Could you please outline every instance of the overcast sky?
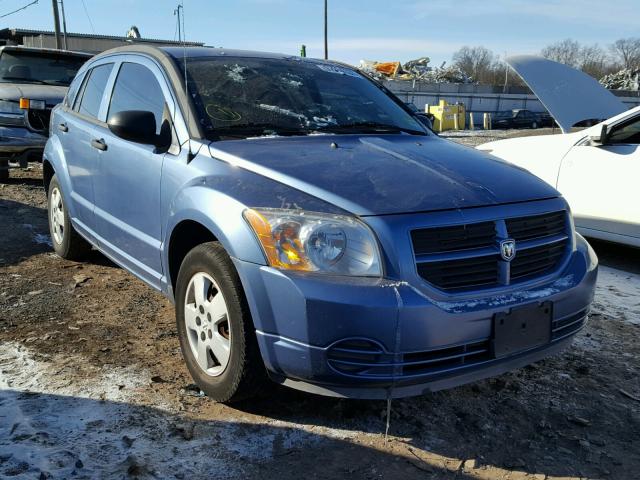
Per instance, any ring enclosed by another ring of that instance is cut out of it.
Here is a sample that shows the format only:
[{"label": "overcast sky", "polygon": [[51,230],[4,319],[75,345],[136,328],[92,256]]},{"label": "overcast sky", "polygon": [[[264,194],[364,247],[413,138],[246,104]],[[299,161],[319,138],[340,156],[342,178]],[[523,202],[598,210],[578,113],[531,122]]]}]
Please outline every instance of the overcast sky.
[{"label": "overcast sky", "polygon": [[[331,58],[355,64],[361,59],[385,61],[397,60],[404,61],[422,56],[430,56],[434,65],[450,59],[452,53],[463,45],[484,45],[499,54],[537,53],[544,45],[569,37],[590,44],[597,43],[605,46],[620,37],[639,35],[640,7],[638,0],[617,0],[611,3],[592,0],[329,0],[329,49]],[[187,40],[204,42],[209,45],[297,54],[301,44],[306,44],[309,56],[320,57],[323,53],[323,0],[184,0]],[[176,19],[173,12],[179,0],[84,0],[86,12],[82,0],[65,0],[68,32],[123,35],[131,25],[137,25],[143,37],[174,39],[176,34]],[[53,30],[51,0],[40,1],[18,13],[0,19],[0,27],[18,27]],[[0,16],[29,3],[34,0],[0,0]]]}]

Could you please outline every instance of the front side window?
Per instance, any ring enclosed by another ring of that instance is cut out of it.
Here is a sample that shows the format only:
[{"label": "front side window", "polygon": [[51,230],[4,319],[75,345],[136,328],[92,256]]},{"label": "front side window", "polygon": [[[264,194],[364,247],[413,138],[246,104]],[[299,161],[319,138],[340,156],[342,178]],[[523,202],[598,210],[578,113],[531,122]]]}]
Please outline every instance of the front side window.
[{"label": "front side window", "polygon": [[112,95],[108,115],[109,119],[118,112],[130,110],[149,111],[154,114],[156,121],[156,133],[159,134],[162,123],[165,104],[164,95],[162,90],[154,74],[145,66],[135,63],[126,62],[122,64],[116,80]]},{"label": "front side window", "polygon": [[81,66],[87,61],[86,57],[61,53],[47,53],[24,51],[20,52],[4,50],[0,56],[0,83],[24,83],[68,86]]},{"label": "front side window", "polygon": [[78,112],[84,115],[97,118],[99,113],[101,103],[105,89],[107,83],[113,66],[113,64],[105,64],[93,68],[87,75],[87,79],[85,82],[81,100],[78,108]]},{"label": "front side window", "polygon": [[608,144],[640,144],[640,117],[637,117],[619,126],[613,127],[608,139]]},{"label": "front side window", "polygon": [[[353,69],[337,65],[289,58],[204,57],[187,59],[189,93],[193,96],[201,123],[208,137],[213,139],[270,135],[302,135],[318,132],[345,133],[394,133],[403,132],[426,135],[426,129],[396,101],[368,79]],[[177,59],[180,69],[184,68],[183,59]]]}]

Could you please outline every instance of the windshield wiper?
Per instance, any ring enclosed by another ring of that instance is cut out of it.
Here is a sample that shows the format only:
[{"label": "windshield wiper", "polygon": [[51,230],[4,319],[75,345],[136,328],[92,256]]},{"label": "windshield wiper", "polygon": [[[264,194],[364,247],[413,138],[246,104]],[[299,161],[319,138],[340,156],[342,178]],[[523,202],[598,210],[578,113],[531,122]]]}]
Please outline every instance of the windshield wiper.
[{"label": "windshield wiper", "polygon": [[396,125],[370,121],[363,121],[346,124],[330,125],[319,127],[315,130],[320,131],[338,133],[350,133],[355,132],[370,131],[378,133],[382,132],[391,133],[395,133],[402,132],[414,135],[425,135],[427,134],[423,131],[407,128]]},{"label": "windshield wiper", "polygon": [[245,137],[259,135],[300,135],[305,135],[309,133],[309,130],[302,128],[297,128],[285,127],[270,123],[246,123],[242,124],[238,124],[221,127],[217,127],[212,130],[212,133],[218,136],[234,136]]}]

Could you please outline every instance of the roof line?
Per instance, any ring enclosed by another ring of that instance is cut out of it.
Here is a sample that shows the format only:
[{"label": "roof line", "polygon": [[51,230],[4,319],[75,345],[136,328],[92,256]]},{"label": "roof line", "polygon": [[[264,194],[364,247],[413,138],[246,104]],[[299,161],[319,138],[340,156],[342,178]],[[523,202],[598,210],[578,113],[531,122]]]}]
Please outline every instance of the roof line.
[{"label": "roof line", "polygon": [[[148,38],[131,38],[124,36],[79,33],[67,32],[67,37],[78,37],[96,39],[102,39],[126,41],[133,43],[161,43],[169,45],[178,45],[203,46],[204,42],[185,42],[172,40],[168,40]],[[13,28],[0,29],[0,35],[4,32],[11,32],[11,35],[56,35],[53,31],[31,29]]]}]

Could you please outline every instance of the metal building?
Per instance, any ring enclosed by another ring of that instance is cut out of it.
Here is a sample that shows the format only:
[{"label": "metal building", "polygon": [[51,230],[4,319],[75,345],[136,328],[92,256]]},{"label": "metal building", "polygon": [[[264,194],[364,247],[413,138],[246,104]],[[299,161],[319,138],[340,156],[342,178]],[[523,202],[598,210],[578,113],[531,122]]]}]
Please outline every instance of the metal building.
[{"label": "metal building", "polygon": [[[150,45],[183,45],[183,42],[173,40],[167,40],[143,38],[130,38],[123,36],[117,36],[90,34],[71,33],[66,33],[67,50],[82,51],[96,54],[108,49],[134,43],[140,43]],[[0,29],[0,45],[21,45],[30,47],[51,48],[56,48],[55,34],[51,31],[47,31],[13,28]],[[185,46],[203,46],[205,43],[195,42],[184,42]]]}]

